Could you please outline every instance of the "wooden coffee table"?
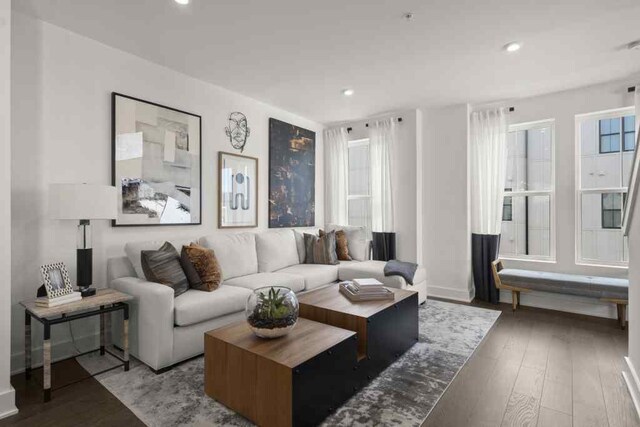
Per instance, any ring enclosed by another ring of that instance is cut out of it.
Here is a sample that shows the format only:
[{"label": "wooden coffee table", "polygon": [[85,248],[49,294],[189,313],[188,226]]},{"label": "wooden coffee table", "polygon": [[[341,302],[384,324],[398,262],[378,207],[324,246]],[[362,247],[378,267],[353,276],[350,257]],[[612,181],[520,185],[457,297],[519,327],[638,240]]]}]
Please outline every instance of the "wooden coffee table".
[{"label": "wooden coffee table", "polygon": [[317,425],[353,394],[355,385],[349,377],[357,363],[356,359],[357,345],[355,332],[300,318],[295,327],[287,336],[274,339],[265,339],[255,336],[245,321],[240,321],[209,332],[205,333],[205,390],[206,394],[261,426]]},{"label": "wooden coffee table", "polygon": [[352,302],[339,292],[337,284],[299,295],[300,316],[309,319],[357,332],[359,370],[363,381],[370,380],[392,363],[419,340],[418,317],[418,294],[414,291],[391,288],[387,288],[394,292],[394,300]]}]

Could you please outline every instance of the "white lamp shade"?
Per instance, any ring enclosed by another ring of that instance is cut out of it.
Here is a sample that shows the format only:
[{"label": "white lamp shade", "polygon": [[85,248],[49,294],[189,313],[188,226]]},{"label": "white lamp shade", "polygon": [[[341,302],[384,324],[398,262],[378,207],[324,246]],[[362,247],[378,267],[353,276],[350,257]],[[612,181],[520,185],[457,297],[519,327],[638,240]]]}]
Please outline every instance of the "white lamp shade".
[{"label": "white lamp shade", "polygon": [[59,219],[80,220],[85,219],[89,220],[96,219],[115,219],[117,215],[117,192],[115,187],[104,185],[80,184],[51,184],[49,190],[49,216],[54,219]]}]

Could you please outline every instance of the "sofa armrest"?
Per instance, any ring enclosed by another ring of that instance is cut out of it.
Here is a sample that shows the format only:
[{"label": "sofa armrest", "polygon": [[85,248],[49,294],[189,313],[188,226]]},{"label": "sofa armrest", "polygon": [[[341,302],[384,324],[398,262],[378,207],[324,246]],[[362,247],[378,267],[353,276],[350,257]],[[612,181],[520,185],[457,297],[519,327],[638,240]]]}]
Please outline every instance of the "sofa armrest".
[{"label": "sofa armrest", "polygon": [[[157,370],[171,365],[173,360],[174,297],[174,292],[172,288],[156,283],[150,282],[134,277],[123,277],[112,281],[109,287],[133,296],[134,300],[130,304],[130,344],[132,353],[150,367]],[[116,335],[119,331],[114,331]]]}]

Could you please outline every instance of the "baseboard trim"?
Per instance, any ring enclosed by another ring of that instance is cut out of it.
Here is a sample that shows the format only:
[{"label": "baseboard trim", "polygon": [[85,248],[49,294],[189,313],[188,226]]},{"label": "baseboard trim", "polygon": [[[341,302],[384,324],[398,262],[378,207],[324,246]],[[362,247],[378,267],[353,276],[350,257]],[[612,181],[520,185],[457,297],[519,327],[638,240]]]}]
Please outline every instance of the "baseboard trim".
[{"label": "baseboard trim", "polygon": [[474,297],[474,290],[469,290],[457,289],[445,287],[431,286],[427,285],[427,296],[464,302],[471,302]]},{"label": "baseboard trim", "polygon": [[637,413],[640,418],[640,380],[636,371],[629,357],[625,357],[625,361],[628,367],[628,372],[623,370],[622,374],[624,378],[626,383]]},{"label": "baseboard trim", "polygon": [[[597,299],[570,295],[552,293],[536,292],[521,292],[521,305],[572,313],[612,319],[617,319],[617,313],[615,304],[604,302]],[[511,291],[500,291],[500,302],[508,303],[512,303],[512,295]]]},{"label": "baseboard trim", "polygon": [[[71,339],[61,341],[53,341],[52,346],[52,362],[56,362],[70,357],[77,353]],[[91,334],[80,337],[76,337],[75,345],[83,351],[86,351],[99,348],[99,334]],[[25,368],[24,363],[24,350],[11,354],[11,365],[13,368],[10,375],[15,375],[24,372]],[[37,368],[42,366],[42,346],[40,342],[40,345],[32,347],[32,368]]]},{"label": "baseboard trim", "polygon": [[15,391],[13,387],[9,385],[10,389],[0,394],[0,419],[6,418],[14,415],[18,413],[18,409],[15,405]]}]

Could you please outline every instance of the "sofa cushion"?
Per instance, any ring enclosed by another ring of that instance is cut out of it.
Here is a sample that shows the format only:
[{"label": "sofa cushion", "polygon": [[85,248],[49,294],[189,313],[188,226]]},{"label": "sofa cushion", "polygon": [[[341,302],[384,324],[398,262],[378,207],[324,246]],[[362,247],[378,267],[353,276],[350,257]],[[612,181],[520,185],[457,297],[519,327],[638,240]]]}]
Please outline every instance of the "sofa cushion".
[{"label": "sofa cushion", "polygon": [[303,276],[278,272],[276,273],[260,273],[239,277],[225,281],[225,285],[232,286],[236,286],[252,290],[262,287],[269,286],[284,286],[290,288],[295,292],[299,292],[305,290],[305,281]]},{"label": "sofa cushion", "polygon": [[361,226],[343,226],[335,224],[328,224],[326,228],[329,231],[336,230],[334,231],[343,230],[347,240],[349,255],[353,260],[364,261],[369,257],[367,252],[369,239],[369,235],[365,227]]},{"label": "sofa cushion", "polygon": [[[182,247],[181,258],[185,272],[189,271],[188,275],[190,287],[197,290],[206,291],[212,291],[218,288],[223,279],[221,269],[213,250],[196,244]],[[193,274],[195,271],[195,278]]]},{"label": "sofa cushion", "polygon": [[221,267],[223,277],[225,280],[241,276],[258,273],[258,264],[255,234],[251,233],[223,234],[221,233],[204,237],[199,240],[199,244],[203,246],[214,250],[218,261]]},{"label": "sofa cushion", "polygon": [[305,260],[305,264],[321,264],[336,265],[339,263],[336,251],[336,234],[334,230],[325,234],[321,229],[319,237],[311,234],[305,234],[304,239],[306,256]]},{"label": "sofa cushion", "polygon": [[278,271],[278,273],[284,273],[302,276],[305,282],[305,290],[310,290],[320,286],[332,283],[338,280],[338,265],[310,264],[298,264]]},{"label": "sofa cushion", "polygon": [[[142,268],[141,259],[141,251],[146,250],[157,250],[167,241],[163,240],[153,241],[130,242],[126,243],[124,249],[126,254],[134,268],[138,277],[142,279],[146,279]],[[183,245],[188,245],[197,239],[175,239],[173,240],[168,240],[179,252]]]},{"label": "sofa cushion", "polygon": [[[386,286],[401,289],[406,288],[411,289],[411,286],[407,286],[406,281],[400,276],[384,276],[385,261],[379,261],[369,260],[371,261],[357,262],[341,263],[339,267],[339,280],[343,281],[348,280],[352,280],[358,278],[374,278],[380,281]],[[426,270],[419,266],[414,275],[414,283],[418,284],[426,280]]]},{"label": "sofa cushion", "polygon": [[179,255],[176,249],[169,242],[165,242],[158,250],[147,250],[141,251],[141,262],[143,271],[147,280],[156,283],[171,287],[174,291],[174,296],[176,297],[186,292],[189,288],[189,283],[181,264]]},{"label": "sofa cushion", "polygon": [[203,292],[191,289],[174,299],[175,324],[179,326],[186,326],[217,318],[229,314],[241,311],[245,309],[246,302],[251,292],[250,290],[235,286],[227,286],[223,284],[214,292]]},{"label": "sofa cushion", "polygon": [[258,272],[272,272],[299,263],[299,258],[294,231],[290,229],[282,229],[284,230],[270,231],[256,234],[256,246],[258,261]]}]

